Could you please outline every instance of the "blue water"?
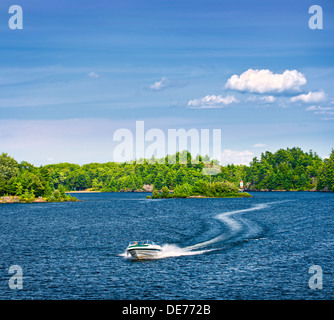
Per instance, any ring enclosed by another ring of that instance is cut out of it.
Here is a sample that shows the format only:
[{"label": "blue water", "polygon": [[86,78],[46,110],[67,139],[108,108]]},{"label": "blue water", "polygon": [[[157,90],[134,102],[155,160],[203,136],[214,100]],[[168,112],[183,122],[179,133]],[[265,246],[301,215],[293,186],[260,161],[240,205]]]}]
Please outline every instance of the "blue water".
[{"label": "blue water", "polygon": [[[145,193],[102,193],[75,195],[82,201],[77,203],[5,204],[0,206],[0,299],[334,299],[334,194],[302,192],[258,192],[248,199],[182,199],[148,200]],[[135,239],[150,239],[163,246],[164,251],[161,259],[145,261],[134,261],[125,256],[125,250],[129,241]],[[23,271],[23,290],[11,290],[7,284],[12,275],[7,272],[12,265],[19,265]],[[323,289],[310,289],[309,280],[311,276],[308,269],[313,265],[320,265],[323,272]]]}]

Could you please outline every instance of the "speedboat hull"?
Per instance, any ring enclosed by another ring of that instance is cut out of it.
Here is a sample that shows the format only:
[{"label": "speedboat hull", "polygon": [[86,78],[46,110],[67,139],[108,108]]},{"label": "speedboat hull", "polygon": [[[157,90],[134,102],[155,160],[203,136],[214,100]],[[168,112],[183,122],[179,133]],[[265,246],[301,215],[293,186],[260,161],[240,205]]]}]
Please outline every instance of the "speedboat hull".
[{"label": "speedboat hull", "polygon": [[126,251],[135,259],[151,259],[156,258],[158,257],[161,250],[157,249],[131,249]]},{"label": "speedboat hull", "polygon": [[128,246],[127,250],[127,254],[130,254],[132,258],[137,259],[153,259],[159,257],[159,255],[162,251],[162,248],[158,245],[152,242],[149,243],[147,242],[143,243],[139,243],[141,244],[135,243],[136,244],[133,243]]}]

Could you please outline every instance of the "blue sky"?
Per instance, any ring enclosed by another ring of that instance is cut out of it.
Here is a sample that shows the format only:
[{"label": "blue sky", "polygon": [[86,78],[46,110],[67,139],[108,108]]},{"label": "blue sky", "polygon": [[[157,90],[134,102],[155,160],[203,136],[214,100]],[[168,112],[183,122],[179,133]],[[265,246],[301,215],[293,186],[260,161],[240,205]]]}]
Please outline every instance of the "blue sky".
[{"label": "blue sky", "polygon": [[[11,30],[8,26],[8,8],[15,2],[8,0],[1,0],[0,8],[0,152],[6,152],[20,161],[25,160],[37,165],[61,162],[89,163],[111,161],[116,144],[113,140],[113,133],[120,128],[134,129],[136,121],[145,120],[145,129],[156,128],[165,131],[175,128],[222,129],[223,162],[245,163],[267,150],[274,152],[280,148],[298,146],[307,151],[312,149],[322,157],[327,156],[333,147],[334,119],[334,3],[330,1],[271,1],[265,0],[243,1],[202,0],[182,1],[106,1],[23,0],[14,3],[23,7],[23,30]],[[311,15],[307,10],[315,3],[323,8],[323,30],[311,30],[307,24]]]}]

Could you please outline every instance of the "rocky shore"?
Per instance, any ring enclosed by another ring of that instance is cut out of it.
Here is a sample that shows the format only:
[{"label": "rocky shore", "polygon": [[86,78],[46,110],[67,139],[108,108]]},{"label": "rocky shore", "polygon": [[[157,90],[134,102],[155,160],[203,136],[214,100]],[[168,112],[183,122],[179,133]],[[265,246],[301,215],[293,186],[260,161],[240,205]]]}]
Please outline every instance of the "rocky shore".
[{"label": "rocky shore", "polygon": [[[0,197],[0,203],[23,203],[20,200],[19,196],[2,196],[4,197]],[[31,202],[36,203],[40,203],[47,202],[45,198],[40,197],[38,198]]]}]

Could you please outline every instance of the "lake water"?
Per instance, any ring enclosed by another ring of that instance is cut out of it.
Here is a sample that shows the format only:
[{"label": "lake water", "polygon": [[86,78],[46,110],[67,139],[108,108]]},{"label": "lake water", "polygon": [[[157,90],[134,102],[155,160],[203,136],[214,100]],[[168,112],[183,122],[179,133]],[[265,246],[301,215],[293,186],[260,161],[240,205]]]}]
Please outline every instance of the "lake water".
[{"label": "lake water", "polygon": [[[75,203],[5,204],[0,206],[0,299],[310,299],[334,299],[334,194],[302,192],[252,192],[253,198],[237,199],[180,199],[152,200],[146,199],[146,193],[95,193],[74,195],[83,201]],[[152,239],[163,247],[162,259],[135,261],[126,257],[125,250],[130,240]],[[23,290],[11,290],[8,283],[11,276],[8,271],[11,265],[19,265],[23,272]],[[309,273],[309,267],[319,265],[322,269],[322,289],[310,289],[309,281],[313,273]]]}]

